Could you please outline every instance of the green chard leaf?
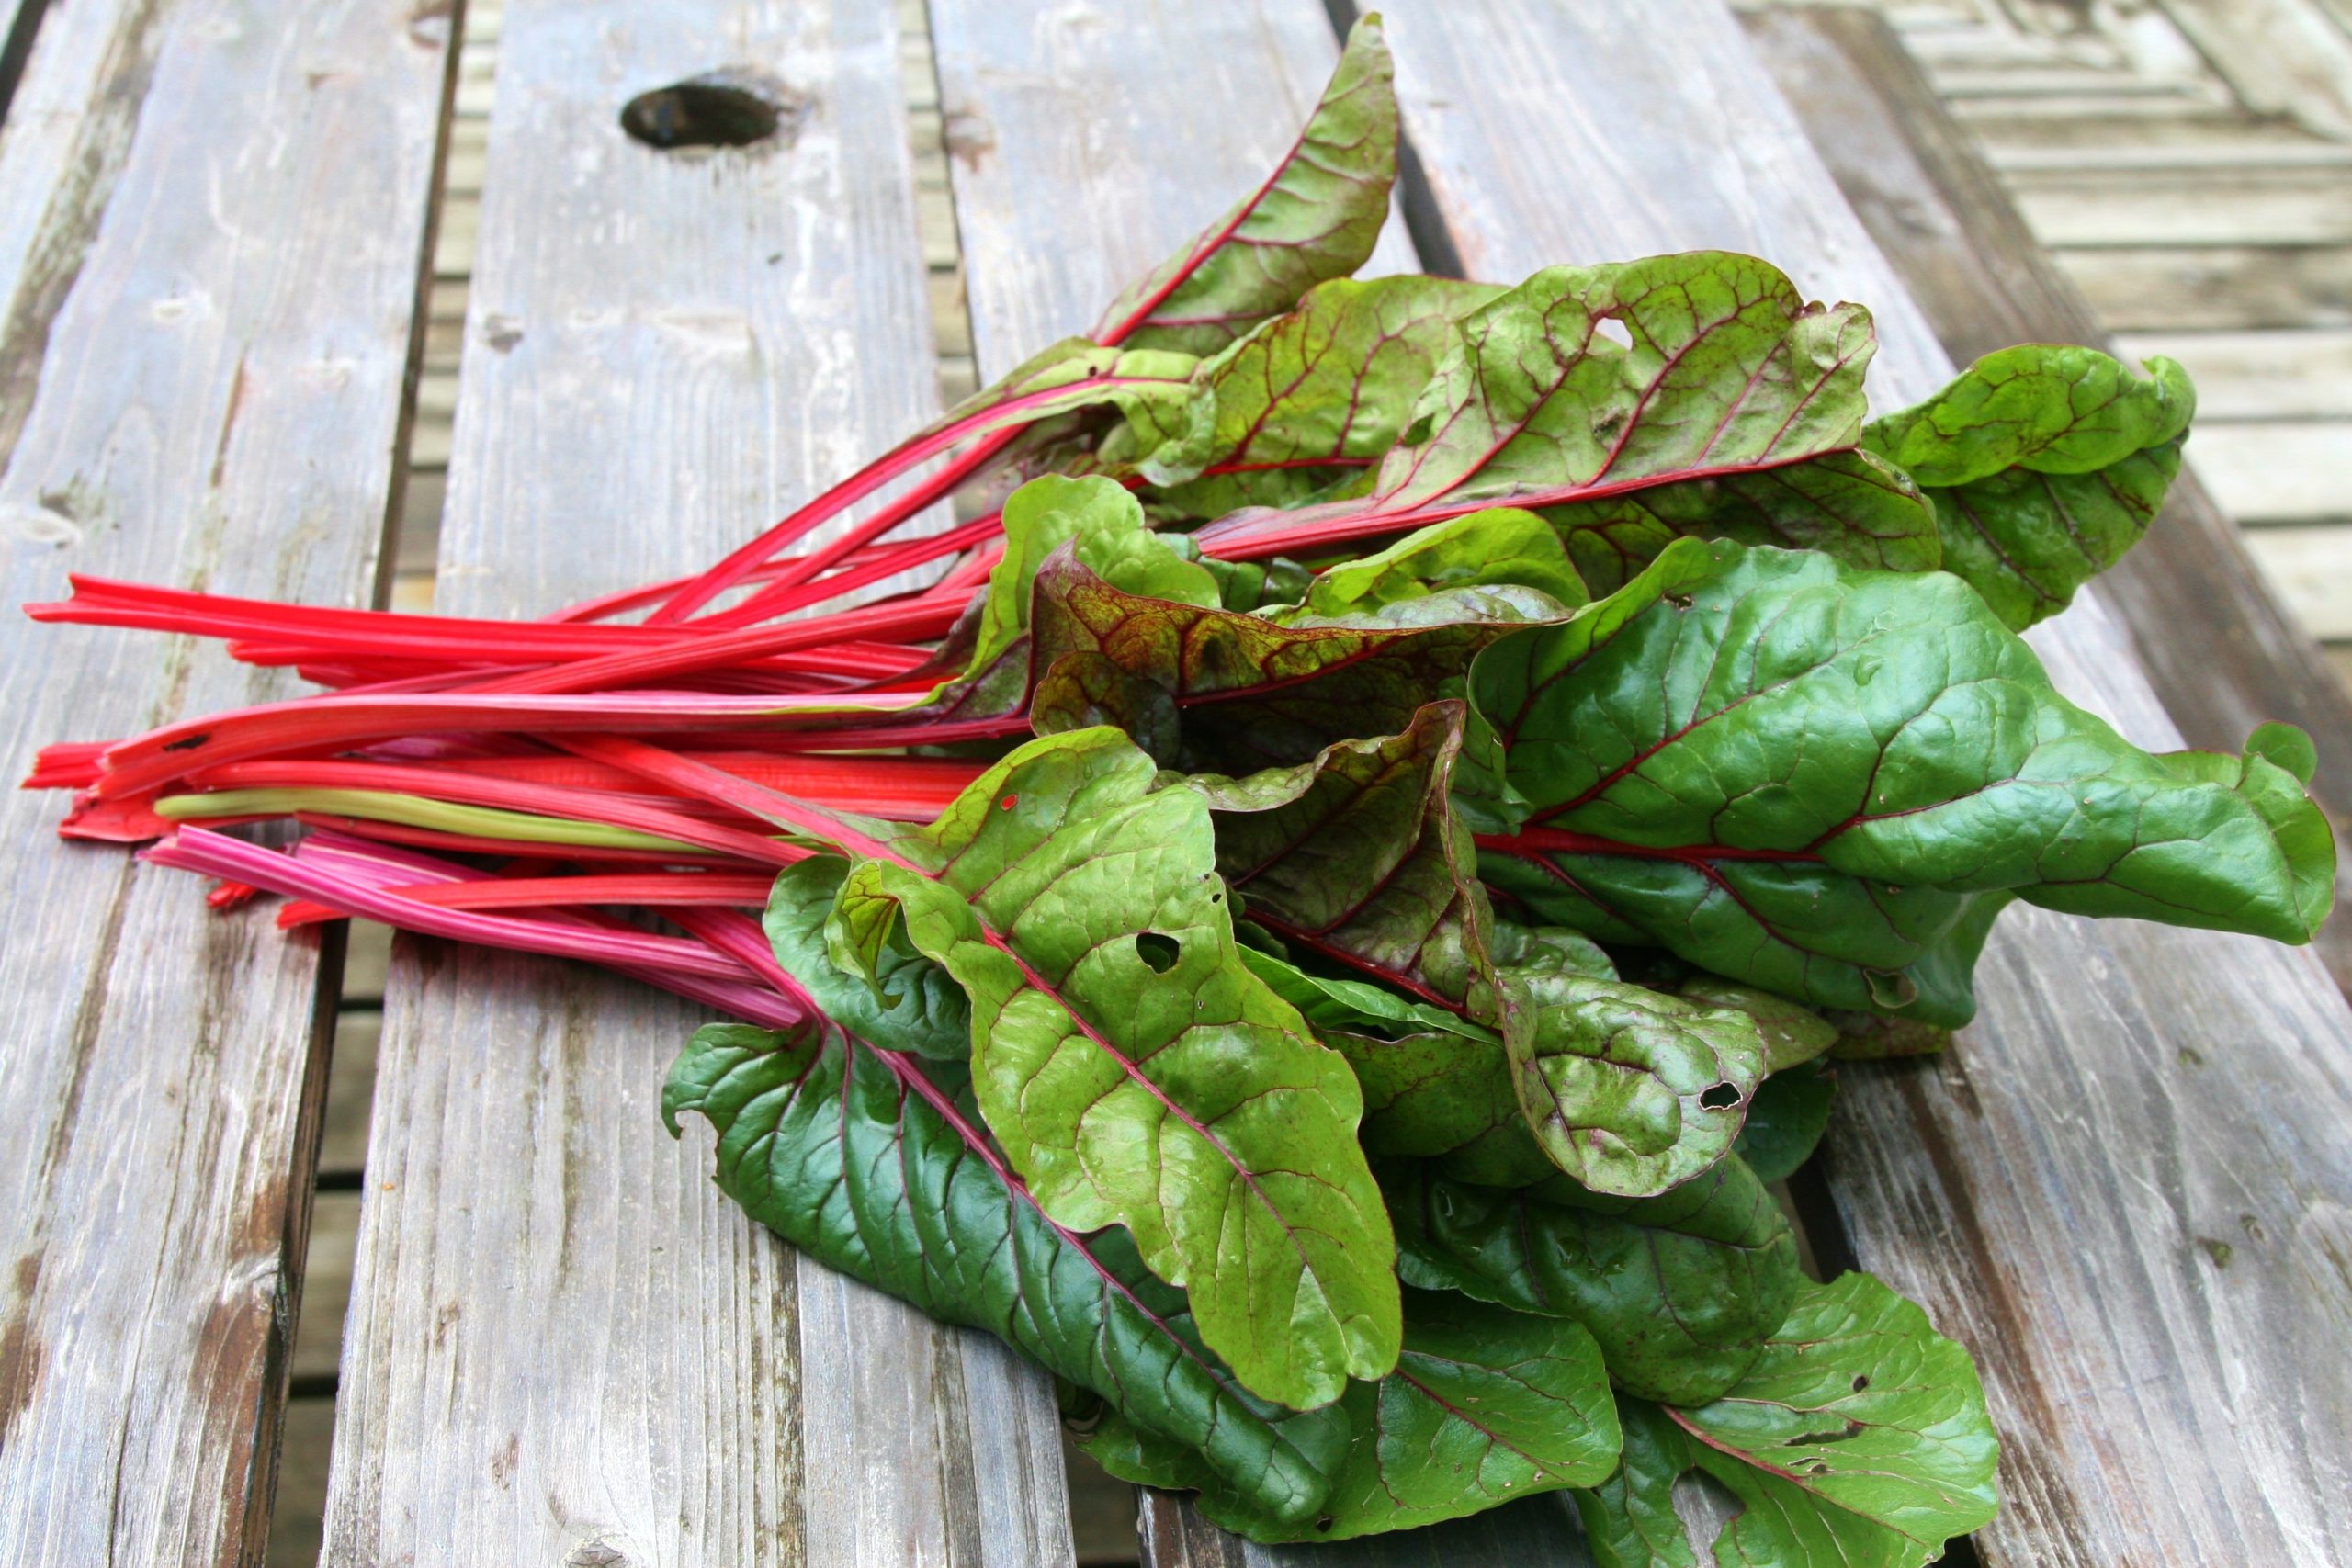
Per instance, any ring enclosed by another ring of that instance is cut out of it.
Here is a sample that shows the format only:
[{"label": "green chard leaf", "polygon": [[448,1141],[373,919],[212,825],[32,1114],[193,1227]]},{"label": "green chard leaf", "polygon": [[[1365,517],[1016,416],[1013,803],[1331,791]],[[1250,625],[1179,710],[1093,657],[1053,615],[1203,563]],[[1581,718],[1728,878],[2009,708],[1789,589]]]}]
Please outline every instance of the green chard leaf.
[{"label": "green chard leaf", "polygon": [[1562,1169],[1596,1192],[1632,1197],[1654,1196],[1696,1177],[1726,1156],[1743,1124],[1748,1101],[1764,1076],[1765,1046],[1755,1017],[1739,1010],[1708,1007],[1635,985],[1570,975],[1518,977],[1507,972],[1503,983],[1519,1003],[1506,1041],[1521,1108],[1544,1153]]},{"label": "green chard leaf", "polygon": [[1350,1442],[1351,1425],[1336,1405],[1300,1415],[1250,1395],[1197,1339],[1182,1293],[1154,1279],[1119,1230],[1084,1235],[1052,1222],[991,1149],[976,1123],[962,1067],[878,1052],[832,1028],[787,1034],[735,1024],[702,1029],[673,1067],[664,1091],[664,1117],[674,1135],[685,1111],[705,1115],[718,1134],[716,1182],[756,1220],[822,1262],[905,1300],[934,1317],[987,1330],[1105,1401],[1161,1442],[1179,1445],[1221,1484],[1277,1519],[1312,1518]]},{"label": "green chard leaf", "polygon": [[1261,1542],[1336,1540],[1460,1518],[1535,1493],[1595,1483],[1615,1469],[1620,1442],[1616,1411],[1592,1337],[1573,1322],[1517,1313],[1455,1295],[1407,1292],[1404,1348],[1396,1371],[1377,1382],[1354,1382],[1341,1403],[1353,1434],[1326,1501],[1309,1520],[1277,1518],[1212,1474],[1194,1456],[1150,1439],[1125,1421],[1108,1422],[1082,1445],[1116,1476],[1165,1489],[1198,1489],[1202,1512],[1213,1521]]},{"label": "green chard leaf", "polygon": [[1498,288],[1419,275],[1362,281],[1342,277],[1316,286],[1290,312],[1275,317],[1204,364],[1196,380],[1193,406],[1140,405],[1126,426],[1105,438],[1100,455],[1106,466],[1128,463],[1159,488],[1155,502],[1191,516],[1216,516],[1247,505],[1295,506],[1351,481],[1395,444],[1408,411],[1439,357],[1452,349],[1459,319],[1502,291]]},{"label": "green chard leaf", "polygon": [[1624,589],[1558,626],[1524,632],[1489,649],[1472,671],[1471,693],[1504,754],[1505,789],[1485,810],[1522,819],[1517,833],[1479,835],[1481,874],[1540,915],[1610,942],[1657,944],[1701,968],[1819,1005],[1957,1027],[1973,1014],[1973,963],[2000,907],[2012,897],[2070,912],[2137,917],[2308,942],[2332,897],[2333,851],[2326,825],[2293,774],[2258,748],[2242,758],[2148,755],[2059,695],[2030,650],[1957,578],[1860,571],[1816,554],[1680,542]]},{"label": "green chard leaf", "polygon": [[1365,493],[1282,512],[1241,511],[1207,526],[1203,538],[1297,550],[1405,529],[1496,504],[1535,509],[1554,522],[1589,587],[1612,589],[1679,536],[1797,544],[1889,570],[1931,570],[1942,555],[1933,513],[1908,478],[1861,448],[1864,371],[1875,346],[1867,313],[1858,307],[1808,305],[1783,274],[1754,257],[1705,251],[1607,265],[1549,268],[1466,315]]},{"label": "green chard leaf", "polygon": [[944,965],[971,998],[973,1079],[982,1116],[1048,1216],[1076,1230],[1125,1224],[1154,1273],[1187,1291],[1204,1340],[1253,1393],[1303,1409],[1336,1399],[1350,1377],[1380,1377],[1393,1365],[1399,1332],[1390,1228],[1355,1135],[1362,1098],[1343,1059],[1316,1041],[1301,1016],[1252,975],[1237,950],[1204,802],[1191,791],[1156,788],[1153,764],[1121,734],[1099,728],[1032,741],[984,774],[931,827],[900,834],[890,846],[905,862],[859,860],[842,886],[827,936],[836,964],[871,974],[901,922],[913,947]]},{"label": "green chard leaf", "polygon": [[1521,1312],[1574,1319],[1593,1334],[1612,1378],[1642,1396],[1695,1404],[1718,1397],[1746,1374],[1783,1322],[1801,1281],[1797,1250],[1787,1220],[1761,1181],[1736,1157],[1727,1157],[1694,1180],[1659,1197],[1635,1200],[1603,1198],[1557,1175],[1539,1185],[1506,1189],[1446,1179],[1434,1162],[1386,1161],[1379,1168],[1398,1235],[1400,1273],[1409,1286],[1459,1292]]},{"label": "green chard leaf", "polygon": [[1761,1085],[1753,1099],[1736,1151],[1761,1180],[1770,1183],[1786,1179],[1809,1159],[1826,1130],[1838,1085],[1834,1072],[1813,1062],[1775,1074]]},{"label": "green chard leaf", "polygon": [[763,924],[777,961],[836,1023],[876,1048],[910,1051],[932,1059],[962,1062],[970,1053],[970,1010],[963,991],[939,964],[913,949],[901,932],[892,931],[873,954],[873,978],[838,967],[829,953],[824,930],[851,864],[838,856],[820,855],[785,869],[774,883]]},{"label": "green chard leaf", "polygon": [[1215,824],[1218,868],[1230,890],[1246,899],[1250,918],[1286,940],[1379,976],[1426,998],[1492,1021],[1501,1008],[1483,944],[1489,916],[1471,846],[1449,806],[1452,767],[1459,748],[1465,706],[1458,700],[1424,705],[1401,733],[1379,739],[1340,741],[1296,767],[1270,769],[1238,779],[1215,774],[1193,775],[1183,785],[1206,800]]},{"label": "green chard leaf", "polygon": [[2150,359],[2144,380],[2105,353],[2075,345],[2024,344],[1984,356],[1927,401],[1871,422],[1864,434],[1867,448],[1906,471],[1932,501],[1943,543],[1943,566],[1972,583],[2009,626],[2018,630],[2064,608],[2080,584],[2111,566],[2143,535],[2177,473],[2196,397],[2185,371],[2171,359]]},{"label": "green chard leaf", "polygon": [[1391,61],[1376,15],[1359,20],[1351,31],[1335,72],[1295,144],[1261,186],[1113,301],[1091,336],[1101,341],[1204,355],[1215,353],[1266,319],[1288,310],[1317,283],[1353,273],[1371,255],[1386,218],[1396,173],[1398,124]]},{"label": "green chard leaf", "polygon": [[[1363,614],[1276,619],[1223,608],[1213,576],[1185,589],[1152,561],[1182,563],[1191,543],[1148,531],[1139,503],[1107,479],[1074,481],[1103,488],[1068,544],[1053,551],[1036,570],[1032,611],[1033,722],[1041,735],[1106,723],[1121,727],[1162,762],[1234,774],[1306,761],[1335,742],[1405,730],[1430,697],[1459,680],[1478,650],[1520,626],[1559,618],[1566,611],[1550,593],[1517,583],[1445,587]],[[1182,721],[1182,709],[1200,708],[1198,723]]]},{"label": "green chard leaf", "polygon": [[[1668,1408],[1629,1398],[1621,1402],[1625,1456],[1616,1475],[1576,1495],[1587,1539],[1602,1568],[1687,1568],[1836,1563],[1844,1568],[1914,1568],[1939,1559],[1947,1540],[1980,1528],[1996,1511],[1995,1465],[1998,1450],[1977,1375],[1962,1348],[1935,1335],[1922,1312],[1866,1275],[1849,1274],[1827,1285],[1806,1285],[1784,1325],[1748,1373],[1718,1402],[1695,1409]],[[1743,1506],[1713,1542],[1693,1542],[1672,1505],[1674,1482],[1695,1469],[1725,1486]]]}]

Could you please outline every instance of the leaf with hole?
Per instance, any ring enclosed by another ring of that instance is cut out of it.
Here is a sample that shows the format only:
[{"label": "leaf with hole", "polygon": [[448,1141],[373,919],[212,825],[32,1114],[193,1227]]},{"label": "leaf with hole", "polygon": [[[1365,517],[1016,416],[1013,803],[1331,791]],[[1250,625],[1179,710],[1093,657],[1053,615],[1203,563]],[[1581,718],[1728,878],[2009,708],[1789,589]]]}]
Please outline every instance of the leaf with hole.
[{"label": "leaf with hole", "polygon": [[[1804,1285],[1786,1323],[1750,1371],[1718,1401],[1689,1410],[1621,1400],[1625,1454],[1616,1475],[1575,1495],[1587,1537],[1600,1568],[1694,1568],[1836,1562],[1860,1568],[1914,1568],[1939,1558],[1947,1540],[1984,1525],[1995,1514],[1996,1445],[1978,1377],[1962,1348],[1934,1334],[1923,1312],[1867,1275],[1847,1274],[1828,1285]],[[1695,1470],[1728,1490],[1741,1506],[1712,1542],[1694,1540],[1673,1506],[1676,1480]]]},{"label": "leaf with hole", "polygon": [[1205,803],[1187,790],[1156,788],[1152,762],[1118,732],[1095,728],[1032,741],[985,773],[933,825],[892,840],[899,860],[861,859],[844,882],[827,934],[836,963],[870,974],[899,931],[949,973],[971,998],[975,1098],[990,1129],[1048,1215],[1076,1231],[1124,1224],[1154,1273],[1187,1291],[1203,1339],[1254,1393],[1301,1408],[1336,1399],[1350,1377],[1379,1377],[1393,1364],[1398,1336],[1393,1238],[1354,1132],[1362,1100],[1344,1060],[1317,1042],[1299,1013],[1252,976],[1237,953]]}]

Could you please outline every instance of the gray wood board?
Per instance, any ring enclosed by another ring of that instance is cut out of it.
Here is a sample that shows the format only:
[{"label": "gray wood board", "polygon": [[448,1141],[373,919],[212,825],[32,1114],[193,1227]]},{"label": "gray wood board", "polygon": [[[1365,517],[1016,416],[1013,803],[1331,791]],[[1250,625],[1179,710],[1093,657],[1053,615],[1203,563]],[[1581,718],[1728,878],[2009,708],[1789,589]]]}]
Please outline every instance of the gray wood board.
[{"label": "gray wood board", "polygon": [[[0,516],[6,527],[6,604],[0,611],[0,715],[7,771],[21,777],[44,741],[119,737],[175,717],[289,694],[293,682],[233,665],[217,648],[130,632],[32,626],[18,607],[65,595],[68,570],[314,603],[366,603],[392,495],[448,52],[448,19],[390,0],[219,6],[98,2],[51,7],[0,139]],[[307,1228],[336,942],[281,937],[266,908],[213,917],[196,878],[137,866],[120,848],[60,843],[63,796],[0,792],[0,854],[16,919],[0,960],[0,1077],[9,1087],[0,1145],[0,1562],[239,1563],[261,1551]]]},{"label": "gray wood board", "polygon": [[[1828,1147],[1835,1207],[1862,1263],[1914,1299],[1979,1359],[2004,1435],[2005,1513],[1976,1540],[1990,1564],[2336,1561],[2352,1516],[2352,1364],[2341,1352],[2352,1312],[2352,1152],[2342,1130],[2352,1122],[2352,1014],[2312,955],[2235,938],[2019,912],[2003,922],[1984,968],[1982,1017],[1944,1064],[1850,1072]],[[1498,4],[1410,0],[1388,7],[1412,134],[1460,249],[1479,275],[1510,278],[1550,262],[1724,245],[1780,259],[1813,294],[1869,301],[1885,341],[1873,388],[1885,402],[1921,396],[1949,373],[1933,332],[1842,198],[1727,12],[1709,0],[1600,0],[1534,13]],[[2120,626],[2093,594],[2033,638],[2065,690],[2146,746],[2179,743]],[[1528,125],[1544,125],[1542,156],[1529,156]]]},{"label": "gray wood board", "polygon": [[[657,1111],[664,1072],[704,1013],[630,982],[548,962],[404,941],[389,976],[326,1529],[328,1564],[434,1562],[709,1564],[1023,1564],[1070,1560],[1056,1417],[1047,1384],[987,1337],[948,1328],[792,1254],[713,1188],[711,1136],[697,1120],[673,1144]],[[439,559],[438,601],[458,613],[531,615],[588,593],[702,565],[934,412],[928,326],[888,6],[725,0],[650,7],[617,0],[514,0],[506,5]],[[624,138],[616,117],[634,94],[724,65],[772,75],[806,106],[791,138],[739,151],[661,153]]]},{"label": "gray wood board", "polygon": [[[1274,0],[1172,10],[1137,0],[1076,7],[932,0],[933,27],[975,342],[983,379],[1001,374],[1038,347],[1089,328],[1117,290],[1250,191],[1290,147],[1338,57],[1329,20],[1317,0]],[[1151,1563],[1350,1563],[1367,1568],[1431,1562],[1452,1537],[1295,1550],[1257,1548],[1208,1527],[1185,1502],[1148,1497],[1143,1539]],[[1536,1506],[1463,1528],[1452,1561],[1492,1561],[1482,1551],[1505,1546],[1528,1564],[1584,1562],[1575,1524],[1559,1509]],[[1418,267],[1401,223],[1393,219],[1366,275]]]},{"label": "gray wood board", "polygon": [[[1839,185],[1935,326],[1953,358],[1963,362],[2016,342],[2105,342],[2098,319],[2036,239],[1885,22],[1862,11],[1766,12],[1748,20],[1755,43]],[[2352,703],[2305,630],[2274,599],[2236,526],[2192,471],[2198,455],[2214,444],[2192,438],[2192,464],[2143,543],[2099,586],[2129,629],[2154,690],[2193,745],[2233,749],[2256,724],[2275,716],[2302,725],[2321,751],[2317,788],[2341,834],[2352,818]],[[2324,930],[2318,947],[2340,985],[2352,984],[2352,921]]]}]

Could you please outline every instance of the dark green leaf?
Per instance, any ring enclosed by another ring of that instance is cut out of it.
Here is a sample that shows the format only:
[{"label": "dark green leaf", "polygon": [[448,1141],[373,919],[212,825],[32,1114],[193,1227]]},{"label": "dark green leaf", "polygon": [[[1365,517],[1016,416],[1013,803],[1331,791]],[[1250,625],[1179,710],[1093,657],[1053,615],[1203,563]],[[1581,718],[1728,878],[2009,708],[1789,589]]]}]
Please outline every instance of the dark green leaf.
[{"label": "dark green leaf", "polygon": [[875,956],[875,981],[836,966],[826,949],[825,926],[850,863],[836,856],[821,855],[785,869],[775,882],[763,923],[777,960],[829,1016],[844,1029],[878,1048],[910,1051],[933,1059],[961,1061],[970,1055],[970,1014],[963,990],[939,964],[913,949],[901,932],[891,932]]},{"label": "dark green leaf", "polygon": [[1681,542],[1625,589],[1559,626],[1514,636],[1480,659],[1470,684],[1504,746],[1509,792],[1495,807],[1528,819],[1517,836],[1480,835],[1482,874],[1543,916],[1609,941],[1655,943],[1703,968],[1815,1003],[1957,1026],[1973,1013],[1971,969],[1991,921],[2009,896],[2083,914],[2134,916],[2306,942],[2327,907],[2334,865],[2325,824],[2291,773],[2263,757],[2150,756],[2056,694],[2031,651],[1955,578],[1857,571],[1816,554]]},{"label": "dark green leaf", "polygon": [[1556,1176],[1541,1186],[1508,1190],[1442,1179],[1430,1164],[1385,1162],[1380,1172],[1397,1230],[1402,1276],[1415,1287],[1454,1290],[1524,1312],[1573,1318],[1593,1333],[1613,1378],[1645,1396],[1699,1404],[1721,1394],[1745,1373],[1787,1314],[1800,1280],[1797,1252],[1787,1221],[1762,1183],[1734,1156],[1672,1192],[1645,1200],[1604,1199]]},{"label": "dark green leaf", "polygon": [[[1845,1568],[1914,1568],[1940,1557],[1945,1540],[1984,1525],[1995,1514],[1996,1444],[1977,1376],[1962,1348],[1935,1335],[1921,1311],[1866,1275],[1848,1274],[1827,1286],[1806,1285],[1787,1322],[1752,1370],[1723,1399],[1699,1409],[1671,1409],[1631,1399],[1622,1402],[1625,1459],[1614,1477],[1576,1497],[1589,1540],[1602,1568],[1762,1568],[1831,1562]],[[1672,1506],[1674,1481],[1696,1469],[1728,1488],[1743,1506],[1713,1543],[1693,1543]]]},{"label": "dark green leaf", "polygon": [[1408,1292],[1406,1297],[1406,1340],[1396,1371],[1376,1383],[1353,1383],[1342,1403],[1354,1434],[1328,1498],[1312,1520],[1279,1520],[1216,1480],[1197,1461],[1121,1423],[1109,1423],[1083,1446],[1117,1476],[1168,1489],[1200,1489],[1202,1512],[1212,1520],[1260,1541],[1338,1540],[1462,1517],[1533,1494],[1598,1482],[1616,1466],[1619,1444],[1616,1413],[1598,1351],[1589,1333],[1572,1322],[1512,1312],[1456,1295]]},{"label": "dark green leaf", "polygon": [[1390,1228],[1354,1134],[1362,1100],[1344,1060],[1317,1042],[1302,1018],[1245,967],[1233,937],[1205,804],[1189,790],[1155,788],[1151,761],[1118,732],[1097,728],[1032,741],[983,775],[933,824],[892,840],[916,869],[879,859],[859,861],[843,885],[828,936],[837,964],[867,967],[901,920],[914,947],[941,963],[971,997],[975,1093],[989,1127],[1049,1216],[1079,1231],[1125,1224],[1155,1274],[1186,1289],[1204,1340],[1253,1393],[1302,1409],[1337,1398],[1350,1376],[1380,1377],[1393,1365],[1399,1332]]},{"label": "dark green leaf", "polygon": [[994,1332],[1068,1381],[1091,1391],[1162,1440],[1182,1445],[1223,1483],[1280,1517],[1312,1517],[1348,1441],[1349,1424],[1336,1406],[1301,1416],[1255,1399],[1197,1342],[1182,1294],[1151,1277],[1119,1231],[1084,1236],[1050,1221],[990,1150],[974,1121],[961,1068],[877,1053],[831,1029],[793,1036],[732,1024],[701,1030],[670,1073],[663,1112],[674,1134],[683,1111],[702,1113],[718,1132],[717,1184],[756,1219],[823,1262],[909,1302],[934,1317]]},{"label": "dark green leaf", "polygon": [[1775,1073],[1757,1090],[1735,1150],[1762,1181],[1783,1181],[1809,1159],[1826,1129],[1837,1089],[1835,1074],[1811,1064]]}]

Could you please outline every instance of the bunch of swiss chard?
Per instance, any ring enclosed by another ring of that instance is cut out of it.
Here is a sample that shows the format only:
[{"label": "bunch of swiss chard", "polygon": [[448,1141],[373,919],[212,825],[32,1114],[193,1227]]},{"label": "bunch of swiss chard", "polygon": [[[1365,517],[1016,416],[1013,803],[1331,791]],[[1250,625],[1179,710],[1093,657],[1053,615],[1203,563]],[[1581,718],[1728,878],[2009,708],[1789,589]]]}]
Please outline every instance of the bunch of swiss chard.
[{"label": "bunch of swiss chard", "polygon": [[[285,925],[357,913],[416,931],[605,963],[719,1009],[672,1070],[665,1109],[709,1121],[722,1188],[794,1245],[942,1318],[997,1333],[1057,1374],[1098,1459],[1261,1540],[1335,1539],[1432,1522],[1566,1487],[1602,1562],[1920,1563],[1992,1514],[1996,1442],[1968,1357],[1871,1278],[1811,1281],[1771,1193],[1821,1136],[1841,1060],[1938,1050],[1972,1012],[1973,961],[2009,901],[2308,941],[2331,898],[2333,852],[2299,732],[2267,726],[2240,755],[2144,753],[2057,693],[2018,632],[2119,557],[2145,528],[2177,468],[2193,397],[2177,366],[2037,344],[1992,355],[1922,406],[1867,419],[1868,313],[1809,303],[1766,262],[1710,252],[1547,270],[1510,288],[1416,276],[1352,281],[1387,212],[1397,124],[1376,23],[1363,25],[1297,145],[1260,189],[1114,303],[1092,335],[1056,345],[708,570],[521,624],[309,609],[87,580],[44,617],[223,636],[249,661],[294,666],[329,692],[46,753],[33,782],[82,791],[65,829],[220,878],[216,902],[283,893]],[[1671,1495],[1696,1470],[1740,1500],[1722,1542],[1693,1542]],[[936,502],[959,491],[1003,495],[1001,510],[926,533]],[[311,829],[284,852],[218,829],[289,816]]]}]

